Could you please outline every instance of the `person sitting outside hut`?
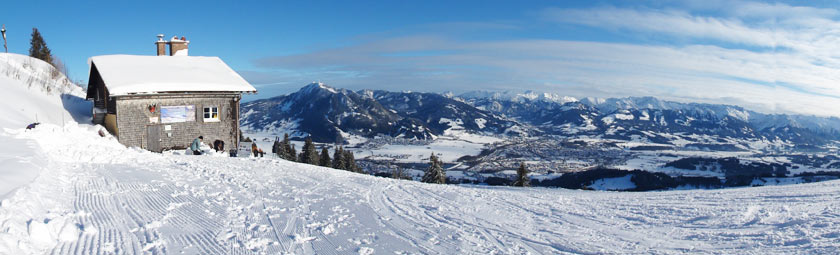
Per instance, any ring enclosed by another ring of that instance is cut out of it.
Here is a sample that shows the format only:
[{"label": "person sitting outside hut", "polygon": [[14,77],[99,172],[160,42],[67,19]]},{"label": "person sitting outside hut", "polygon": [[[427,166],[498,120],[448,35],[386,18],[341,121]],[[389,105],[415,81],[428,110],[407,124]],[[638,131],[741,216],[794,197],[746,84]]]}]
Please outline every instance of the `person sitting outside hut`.
[{"label": "person sitting outside hut", "polygon": [[213,147],[216,152],[224,151],[224,141],[220,140],[215,140],[213,144]]},{"label": "person sitting outside hut", "polygon": [[254,142],[251,147],[252,151],[252,153],[254,156],[255,157],[260,157],[264,156],[265,153],[261,149],[257,147],[256,143]]},{"label": "person sitting outside hut", "polygon": [[193,155],[201,155],[202,153],[200,149],[201,140],[202,142],[203,140],[203,136],[199,136],[198,138],[194,139],[191,145],[190,146],[190,150],[193,151]]}]

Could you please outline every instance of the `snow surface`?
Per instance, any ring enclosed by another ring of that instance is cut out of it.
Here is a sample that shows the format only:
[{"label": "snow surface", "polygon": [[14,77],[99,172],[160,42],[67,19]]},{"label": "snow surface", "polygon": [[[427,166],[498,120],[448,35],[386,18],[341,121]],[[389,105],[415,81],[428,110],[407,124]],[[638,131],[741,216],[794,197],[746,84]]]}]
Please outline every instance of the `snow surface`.
[{"label": "snow surface", "polygon": [[629,174],[622,177],[607,178],[599,179],[595,181],[587,187],[597,190],[609,190],[614,191],[629,190],[634,189],[637,187],[633,181],[632,183],[632,175]]},{"label": "snow surface", "polygon": [[[47,123],[28,131],[10,121],[0,122],[0,142],[16,146],[0,146],[0,158],[5,166],[33,170],[39,174],[0,199],[0,253],[5,254],[283,254],[348,253],[371,254],[571,254],[663,254],[686,253],[745,254],[833,254],[840,248],[840,181],[792,185],[710,190],[689,190],[654,192],[608,192],[539,188],[494,187],[469,185],[440,185],[382,178],[267,158],[233,158],[218,156],[189,156],[178,153],[160,154],[123,146],[109,135],[101,136],[102,127],[74,123],[75,118],[65,123]],[[17,97],[30,98],[33,91],[13,91]],[[60,105],[50,111],[67,113]]]},{"label": "snow surface", "polygon": [[638,193],[600,192],[558,189],[439,185],[381,178],[278,160],[157,154],[121,146],[111,137],[98,137],[94,128],[86,125],[46,125],[30,132],[15,131],[3,136],[36,142],[48,159],[41,175],[0,204],[0,250],[16,254],[39,253],[199,253],[205,254],[296,253],[507,253],[728,253],[751,254],[782,253],[831,253],[840,247],[839,203],[840,181],[796,185],[717,190],[696,190]]},{"label": "snow surface", "polygon": [[255,88],[217,57],[179,56],[150,56],[128,55],[105,55],[90,57],[90,62],[95,65],[112,95],[122,95],[167,92],[195,91],[257,92]]},{"label": "snow surface", "polygon": [[460,119],[452,120],[445,118],[441,118],[439,123],[451,126],[444,133],[429,144],[425,145],[413,145],[387,144],[379,148],[369,149],[352,149],[357,158],[379,159],[380,160],[392,159],[396,162],[405,163],[427,163],[430,155],[434,153],[438,156],[440,160],[446,163],[451,163],[464,156],[478,155],[487,145],[504,140],[495,137],[468,132],[463,127],[463,123]]},{"label": "snow surface", "polygon": [[376,149],[353,149],[357,158],[381,155],[397,156],[401,155],[403,156],[394,160],[401,163],[427,163],[430,155],[433,153],[437,154],[442,161],[448,163],[456,161],[458,158],[469,155],[478,155],[484,147],[484,144],[446,138],[439,138],[430,144],[425,146],[419,145],[401,145],[389,144]]},{"label": "snow surface", "polygon": [[[9,129],[19,129],[36,122],[60,125],[66,121],[73,121],[73,115],[77,116],[84,115],[85,111],[90,111],[90,104],[80,98],[85,96],[81,88],[71,83],[64,75],[60,74],[55,77],[51,74],[54,69],[51,65],[40,60],[17,54],[0,53],[0,82],[3,86],[4,93],[0,93],[0,108],[5,109],[0,120],[0,133],[5,133]],[[5,150],[0,154],[0,199],[4,198],[13,190],[32,181],[43,167],[46,159],[39,151],[34,141],[14,139],[4,136],[0,136],[0,143]],[[80,117],[79,121],[89,121],[89,118]]]},{"label": "snow surface", "polygon": [[4,153],[0,153],[0,199],[4,198],[11,192],[17,188],[30,182],[38,175],[40,170],[45,166],[45,156],[40,153],[34,154],[31,152],[38,152],[36,143],[28,140],[15,139],[5,136],[0,136],[0,144],[3,144],[4,148],[21,148],[18,150],[4,150]]}]

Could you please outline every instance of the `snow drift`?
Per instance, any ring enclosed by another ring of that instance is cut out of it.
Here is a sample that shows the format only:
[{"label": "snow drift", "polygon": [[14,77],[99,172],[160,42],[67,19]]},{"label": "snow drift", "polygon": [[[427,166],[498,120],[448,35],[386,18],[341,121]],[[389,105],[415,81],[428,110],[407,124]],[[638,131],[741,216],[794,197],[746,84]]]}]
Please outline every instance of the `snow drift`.
[{"label": "snow drift", "polygon": [[[0,53],[0,83],[4,91],[0,95],[0,109],[5,109],[3,116],[0,120],[0,126],[2,134],[7,134],[11,130],[23,128],[29,124],[37,122],[61,125],[66,121],[73,121],[73,116],[84,118],[85,106],[89,106],[83,99],[82,89],[74,84],[51,65],[41,60],[18,54]],[[32,180],[43,166],[46,159],[37,149],[37,144],[32,141],[26,140],[13,139],[7,136],[0,136],[0,144],[3,144],[4,153],[0,153],[0,199],[19,186]]]}]

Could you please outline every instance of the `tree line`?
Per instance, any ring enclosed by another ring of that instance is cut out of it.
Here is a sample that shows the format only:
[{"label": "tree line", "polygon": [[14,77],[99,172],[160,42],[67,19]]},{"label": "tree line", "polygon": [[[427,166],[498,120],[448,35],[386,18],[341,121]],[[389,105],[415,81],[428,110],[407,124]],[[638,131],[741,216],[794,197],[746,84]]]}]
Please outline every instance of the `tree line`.
[{"label": "tree line", "polygon": [[336,146],[331,158],[328,149],[323,145],[319,152],[310,137],[305,138],[303,146],[298,154],[295,147],[290,141],[288,133],[287,132],[282,140],[276,138],[272,148],[272,152],[282,159],[297,162],[343,170],[359,173],[363,173],[362,169],[356,162],[355,157],[352,151],[346,150],[341,146]]},{"label": "tree line", "polygon": [[[321,146],[320,153],[310,137],[305,138],[304,143],[299,154],[295,147],[290,141],[288,133],[285,133],[283,139],[276,138],[272,146],[272,152],[280,158],[291,161],[343,170],[358,173],[365,173],[362,169],[356,162],[355,157],[352,151],[346,150],[341,146],[336,145],[331,158],[327,146]],[[425,171],[421,181],[426,183],[447,184],[446,172],[443,168],[443,162],[433,152],[429,158],[429,166]],[[517,171],[517,177],[512,186],[526,187],[530,186],[530,179],[528,176],[529,171],[523,161]],[[401,174],[395,178],[402,178]]]},{"label": "tree line", "polygon": [[[429,159],[429,166],[426,170],[421,180],[423,182],[428,183],[445,184],[447,181],[446,172],[443,168],[443,164],[441,160],[433,152]],[[529,171],[526,166],[525,162],[521,162],[519,167],[517,171],[517,176],[512,185],[520,187],[530,187],[530,178],[528,177]]]}]

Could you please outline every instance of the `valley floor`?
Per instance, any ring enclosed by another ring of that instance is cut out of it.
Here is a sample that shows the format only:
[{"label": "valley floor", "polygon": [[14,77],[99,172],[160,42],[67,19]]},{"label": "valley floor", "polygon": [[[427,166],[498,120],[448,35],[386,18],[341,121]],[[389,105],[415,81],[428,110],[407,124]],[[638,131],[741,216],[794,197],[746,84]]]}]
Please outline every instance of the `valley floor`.
[{"label": "valley floor", "polygon": [[[35,141],[30,156],[5,159],[23,161],[44,160],[38,164],[28,164],[41,174],[3,198],[0,208],[0,253],[103,254],[117,253],[198,254],[315,254],[402,254],[409,253],[474,254],[639,253],[648,254],[694,253],[753,254],[782,253],[836,253],[840,248],[840,181],[781,186],[731,189],[627,193],[538,188],[439,185],[380,178],[266,158],[239,158],[158,154],[121,146],[112,138],[101,138],[94,127],[73,124],[63,127],[46,124],[30,131],[5,129],[0,140]],[[2,147],[0,155],[15,148]]]}]

